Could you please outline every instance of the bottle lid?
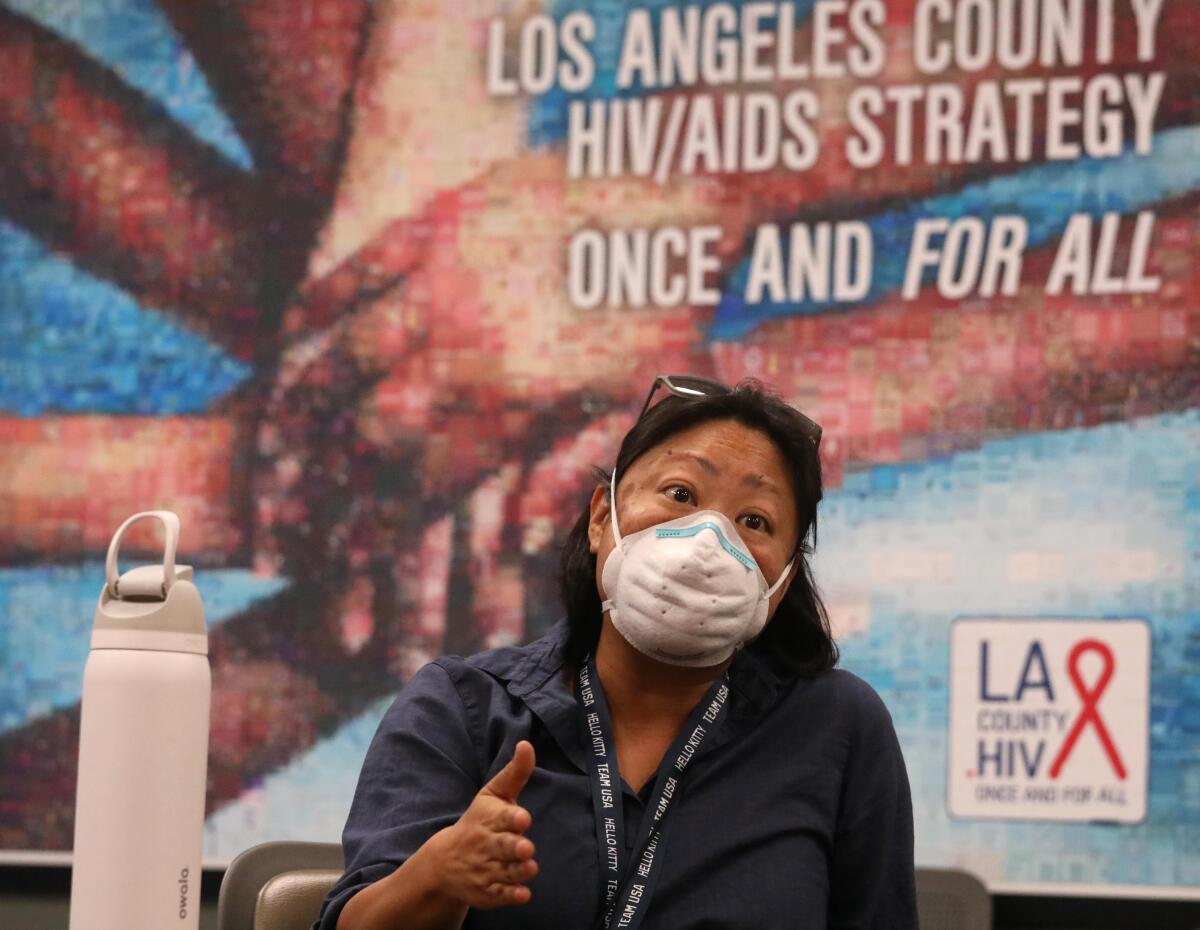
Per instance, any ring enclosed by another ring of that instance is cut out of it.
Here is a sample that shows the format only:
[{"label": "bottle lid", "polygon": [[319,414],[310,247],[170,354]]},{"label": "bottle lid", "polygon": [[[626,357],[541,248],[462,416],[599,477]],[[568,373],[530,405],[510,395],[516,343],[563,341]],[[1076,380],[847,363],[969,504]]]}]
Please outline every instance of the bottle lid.
[{"label": "bottle lid", "polygon": [[[110,590],[116,598],[128,600],[164,600],[167,595],[168,586],[164,565],[146,565],[131,569],[121,574],[113,583]],[[173,582],[179,580],[193,581],[194,572],[191,566],[176,564]]]},{"label": "bottle lid", "polygon": [[[113,537],[106,557],[106,581],[97,604],[93,626],[93,648],[138,648],[207,653],[207,637],[202,600],[193,582],[192,566],[174,564],[180,529],[178,516],[168,511],[152,511],[135,514],[125,521]],[[118,575],[117,559],[121,538],[132,524],[145,518],[155,518],[163,524],[165,531],[164,559],[161,564],[140,566]]]}]

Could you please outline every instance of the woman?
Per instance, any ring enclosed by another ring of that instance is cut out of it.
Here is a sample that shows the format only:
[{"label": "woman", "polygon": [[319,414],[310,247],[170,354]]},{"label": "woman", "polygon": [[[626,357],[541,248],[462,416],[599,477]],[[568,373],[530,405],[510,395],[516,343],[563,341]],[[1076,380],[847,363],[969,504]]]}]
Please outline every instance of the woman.
[{"label": "woman", "polygon": [[[531,645],[435,661],[413,676],[385,717],[365,761],[344,837],[348,870],[331,892],[317,925],[322,930],[413,930],[417,928],[820,928],[916,928],[911,803],[903,761],[887,710],[866,683],[833,667],[838,656],[808,566],[821,491],[818,425],[751,383],[731,389],[704,378],[657,378],[640,417],[621,444],[614,473],[599,483],[568,539],[562,561],[567,619]],[[649,406],[660,385],[670,395]]]}]

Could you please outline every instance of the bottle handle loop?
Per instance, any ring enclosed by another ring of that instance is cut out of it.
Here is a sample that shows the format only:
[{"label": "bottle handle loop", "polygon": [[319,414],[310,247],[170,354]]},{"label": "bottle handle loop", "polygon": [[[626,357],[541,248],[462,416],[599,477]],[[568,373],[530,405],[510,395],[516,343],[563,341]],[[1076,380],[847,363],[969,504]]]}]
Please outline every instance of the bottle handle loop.
[{"label": "bottle handle loop", "polygon": [[111,597],[118,597],[119,575],[117,565],[117,557],[122,536],[131,525],[145,518],[156,518],[162,523],[165,531],[165,544],[163,566],[164,571],[162,589],[164,599],[176,579],[175,560],[180,532],[180,522],[178,516],[171,511],[160,510],[137,513],[127,519],[116,532],[107,551],[105,571],[107,588]]}]

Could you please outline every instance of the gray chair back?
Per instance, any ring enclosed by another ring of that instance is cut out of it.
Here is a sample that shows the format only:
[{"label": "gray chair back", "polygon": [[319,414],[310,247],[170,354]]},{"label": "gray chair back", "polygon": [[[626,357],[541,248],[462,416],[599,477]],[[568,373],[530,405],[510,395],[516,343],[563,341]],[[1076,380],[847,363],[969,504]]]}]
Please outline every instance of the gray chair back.
[{"label": "gray chair back", "polygon": [[217,924],[218,930],[308,930],[318,915],[322,901],[344,870],[341,844],[302,842],[269,842],[252,847],[238,855],[230,864],[223,878],[219,894]]},{"label": "gray chair back", "polygon": [[973,874],[964,870],[917,868],[916,882],[919,923],[921,930],[992,930],[992,902],[986,886]]}]

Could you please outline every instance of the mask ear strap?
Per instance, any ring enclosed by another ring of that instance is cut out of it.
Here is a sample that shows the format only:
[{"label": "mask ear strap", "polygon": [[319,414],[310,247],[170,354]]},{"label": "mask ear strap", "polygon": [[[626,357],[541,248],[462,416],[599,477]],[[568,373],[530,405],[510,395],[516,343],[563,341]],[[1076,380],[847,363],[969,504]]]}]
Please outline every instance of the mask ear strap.
[{"label": "mask ear strap", "polygon": [[768,599],[778,590],[787,578],[795,563],[795,557],[794,557],[783,570],[774,584],[770,586],[764,597]]},{"label": "mask ear strap", "polygon": [[615,467],[610,480],[610,510],[613,532],[616,545],[620,546],[622,539],[618,525],[616,499],[616,472]]}]

